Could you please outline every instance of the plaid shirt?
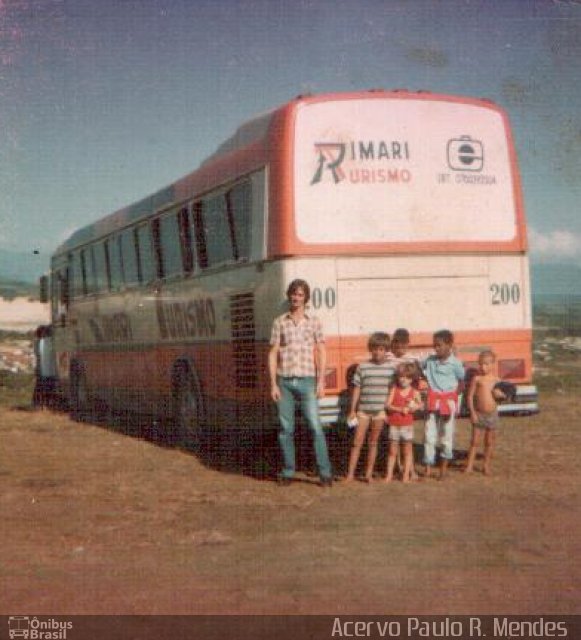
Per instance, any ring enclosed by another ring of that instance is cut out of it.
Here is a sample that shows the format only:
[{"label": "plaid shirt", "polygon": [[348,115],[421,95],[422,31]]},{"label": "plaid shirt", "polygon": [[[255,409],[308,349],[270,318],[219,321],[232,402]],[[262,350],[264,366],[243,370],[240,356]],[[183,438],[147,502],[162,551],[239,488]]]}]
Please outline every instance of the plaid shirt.
[{"label": "plaid shirt", "polygon": [[288,311],[274,320],[270,342],[271,346],[279,345],[279,354],[277,374],[282,377],[316,377],[316,369],[314,353],[315,344],[324,343],[324,337],[320,320],[316,317],[306,313],[300,321],[295,322]]}]

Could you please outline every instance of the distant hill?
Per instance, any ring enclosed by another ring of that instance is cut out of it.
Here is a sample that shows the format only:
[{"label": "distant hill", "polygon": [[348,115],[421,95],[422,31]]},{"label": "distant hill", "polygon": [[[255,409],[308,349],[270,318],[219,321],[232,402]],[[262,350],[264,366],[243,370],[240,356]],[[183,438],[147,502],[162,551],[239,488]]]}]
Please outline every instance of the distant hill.
[{"label": "distant hill", "polygon": [[11,281],[6,281],[0,280],[0,302],[3,300],[12,300],[16,298],[23,298],[33,300],[39,300],[39,286],[34,283]]},{"label": "distant hill", "polygon": [[581,299],[581,267],[570,264],[531,264],[531,275],[533,299],[534,303],[548,302],[552,299],[565,298],[574,300]]}]

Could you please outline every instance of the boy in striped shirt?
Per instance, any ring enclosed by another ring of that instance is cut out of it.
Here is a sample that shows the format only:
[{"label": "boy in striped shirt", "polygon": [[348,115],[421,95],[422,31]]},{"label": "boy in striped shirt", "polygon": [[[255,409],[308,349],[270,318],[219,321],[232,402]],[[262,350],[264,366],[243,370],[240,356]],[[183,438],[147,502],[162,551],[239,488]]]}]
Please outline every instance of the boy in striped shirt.
[{"label": "boy in striped shirt", "polygon": [[357,420],[357,426],[350,454],[348,472],[345,481],[350,483],[354,478],[362,446],[369,430],[368,455],[365,474],[365,482],[371,482],[378,449],[378,443],[386,420],[385,407],[389,385],[393,375],[393,367],[388,361],[387,356],[390,345],[390,338],[387,333],[377,332],[371,335],[368,342],[368,349],[371,354],[371,359],[358,365],[352,381],[352,389],[348,420]]}]

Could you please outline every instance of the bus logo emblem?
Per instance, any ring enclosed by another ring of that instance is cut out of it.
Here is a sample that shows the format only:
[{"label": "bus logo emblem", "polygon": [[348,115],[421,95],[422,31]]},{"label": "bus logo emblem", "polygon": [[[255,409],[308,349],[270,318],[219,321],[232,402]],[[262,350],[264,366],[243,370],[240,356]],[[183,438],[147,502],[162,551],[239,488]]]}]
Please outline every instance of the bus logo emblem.
[{"label": "bus logo emblem", "polygon": [[455,171],[464,171],[481,172],[484,166],[484,150],[482,142],[471,138],[468,136],[462,136],[459,138],[449,140],[447,147],[447,156],[449,168]]},{"label": "bus logo emblem", "polygon": [[321,182],[324,169],[328,169],[331,173],[335,185],[345,179],[345,172],[340,168],[345,156],[347,146],[343,143],[315,143],[315,148],[319,155],[317,168],[311,182],[311,185]]}]

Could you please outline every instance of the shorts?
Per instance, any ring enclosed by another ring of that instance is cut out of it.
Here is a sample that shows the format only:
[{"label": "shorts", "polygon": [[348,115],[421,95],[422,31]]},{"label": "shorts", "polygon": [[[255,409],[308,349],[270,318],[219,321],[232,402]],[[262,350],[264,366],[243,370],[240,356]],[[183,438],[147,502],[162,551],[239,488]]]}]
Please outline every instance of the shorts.
[{"label": "shorts", "polygon": [[483,413],[477,412],[478,421],[472,425],[476,428],[488,430],[495,430],[499,425],[499,416],[497,410],[489,413]]},{"label": "shorts", "polygon": [[386,411],[382,409],[374,412],[370,412],[358,411],[356,415],[358,419],[365,420],[370,420],[374,421],[379,420],[386,420]]},{"label": "shorts", "polygon": [[409,425],[403,426],[395,426],[389,425],[389,431],[388,440],[391,442],[413,442],[413,426]]},{"label": "shorts", "polygon": [[386,414],[384,410],[380,410],[376,412],[368,412],[358,411],[356,415],[357,419],[357,430],[367,431],[371,427],[374,432],[379,428],[383,431],[384,423],[385,425]]}]

